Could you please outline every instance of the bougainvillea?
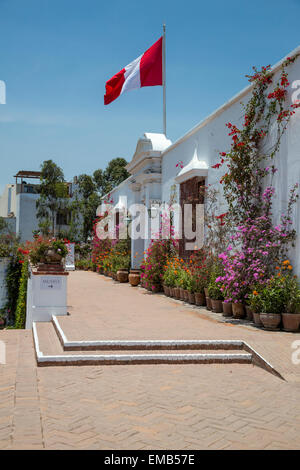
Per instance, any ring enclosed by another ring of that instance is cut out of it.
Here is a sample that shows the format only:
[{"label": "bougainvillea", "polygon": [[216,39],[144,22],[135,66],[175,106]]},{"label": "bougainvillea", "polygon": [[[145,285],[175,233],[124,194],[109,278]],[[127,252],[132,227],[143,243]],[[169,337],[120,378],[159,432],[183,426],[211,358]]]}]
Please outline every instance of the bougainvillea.
[{"label": "bougainvillea", "polygon": [[154,291],[160,290],[162,286],[164,273],[164,268],[166,265],[168,260],[176,255],[178,248],[178,241],[176,237],[174,226],[172,222],[172,219],[168,213],[163,213],[160,220],[159,232],[155,235],[155,239],[152,239],[149,247],[146,252],[144,252],[145,257],[141,267],[142,272],[141,275],[141,282],[143,286]]},{"label": "bougainvillea", "polygon": [[[286,214],[282,214],[280,222],[274,226],[272,210],[272,202],[275,191],[272,185],[272,179],[277,170],[274,164],[274,158],[280,147],[281,139],[293,114],[299,105],[295,104],[287,107],[286,102],[286,94],[289,84],[286,67],[295,60],[296,56],[286,60],[283,64],[279,79],[272,92],[269,88],[273,83],[274,77],[269,65],[256,73],[248,78],[253,85],[251,98],[244,107],[245,112],[243,127],[239,128],[231,122],[227,124],[232,142],[230,152],[220,152],[220,163],[213,166],[217,169],[226,164],[227,170],[219,182],[223,185],[224,195],[228,205],[228,211],[227,218],[232,222],[236,229],[236,233],[231,238],[231,244],[220,255],[224,268],[225,274],[216,280],[221,284],[227,301],[242,301],[247,297],[252,285],[258,282],[263,283],[270,277],[276,263],[286,255],[289,246],[295,239],[296,233],[292,226],[292,207],[298,197],[297,182],[290,191],[290,197]],[[269,135],[271,124],[277,123],[277,134],[275,143],[267,151],[265,138]],[[268,178],[269,185],[265,185]]]}]

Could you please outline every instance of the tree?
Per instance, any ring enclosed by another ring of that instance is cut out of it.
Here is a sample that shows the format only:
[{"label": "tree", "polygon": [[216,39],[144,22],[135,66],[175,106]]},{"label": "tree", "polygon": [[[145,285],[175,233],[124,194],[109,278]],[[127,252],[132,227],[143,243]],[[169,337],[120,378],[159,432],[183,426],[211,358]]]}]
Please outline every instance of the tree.
[{"label": "tree", "polygon": [[81,231],[82,239],[86,242],[88,238],[92,233],[93,227],[93,223],[96,216],[96,211],[101,201],[99,196],[96,191],[96,185],[92,177],[86,174],[83,174],[78,177],[77,187],[75,193],[75,198],[72,204],[73,214],[77,221],[81,218]]},{"label": "tree", "polygon": [[4,218],[2,217],[0,217],[0,233],[6,230],[7,230],[8,226]]},{"label": "tree", "polygon": [[47,232],[50,227],[53,235],[55,232],[55,224],[57,213],[67,208],[68,189],[64,179],[64,175],[62,169],[55,164],[52,160],[45,160],[41,166],[41,181],[39,190],[40,198],[36,201],[37,213],[37,217],[40,223],[39,225],[42,231],[46,230]]},{"label": "tree", "polygon": [[95,185],[101,197],[108,193],[131,175],[128,172],[125,167],[127,165],[127,161],[123,158],[116,158],[111,160],[108,165],[104,171],[100,169],[96,170],[93,175]]}]

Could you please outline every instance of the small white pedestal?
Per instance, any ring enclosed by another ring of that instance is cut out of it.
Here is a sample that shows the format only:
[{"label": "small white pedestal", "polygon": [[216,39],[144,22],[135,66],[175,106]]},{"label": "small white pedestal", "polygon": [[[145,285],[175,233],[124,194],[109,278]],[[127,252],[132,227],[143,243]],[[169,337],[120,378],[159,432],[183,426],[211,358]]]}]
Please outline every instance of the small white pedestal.
[{"label": "small white pedestal", "polygon": [[68,255],[66,256],[65,265],[65,269],[68,271],[74,271],[75,269],[75,243],[68,243],[65,245],[68,250]]},{"label": "small white pedestal", "polygon": [[27,304],[26,325],[26,329],[31,329],[33,321],[43,322],[47,322],[51,321],[52,315],[67,315],[67,284],[68,274],[67,272],[59,273],[40,273],[30,268],[30,276],[28,280],[27,293]]}]

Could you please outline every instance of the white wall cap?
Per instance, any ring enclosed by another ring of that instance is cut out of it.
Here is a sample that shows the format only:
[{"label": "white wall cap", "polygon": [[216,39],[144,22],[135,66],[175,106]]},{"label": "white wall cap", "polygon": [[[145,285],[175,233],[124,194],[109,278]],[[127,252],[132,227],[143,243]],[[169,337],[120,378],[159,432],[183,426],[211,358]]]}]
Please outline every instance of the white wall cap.
[{"label": "white wall cap", "polygon": [[164,150],[172,144],[171,140],[167,138],[164,134],[158,133],[145,133],[144,135],[146,139],[151,141],[152,146],[152,150],[157,151],[162,151]]},{"label": "white wall cap", "polygon": [[190,179],[197,176],[204,177],[208,175],[208,166],[206,162],[198,159],[197,151],[198,147],[198,144],[196,143],[193,157],[189,163],[181,169],[181,170],[175,179],[176,183],[181,183]]}]

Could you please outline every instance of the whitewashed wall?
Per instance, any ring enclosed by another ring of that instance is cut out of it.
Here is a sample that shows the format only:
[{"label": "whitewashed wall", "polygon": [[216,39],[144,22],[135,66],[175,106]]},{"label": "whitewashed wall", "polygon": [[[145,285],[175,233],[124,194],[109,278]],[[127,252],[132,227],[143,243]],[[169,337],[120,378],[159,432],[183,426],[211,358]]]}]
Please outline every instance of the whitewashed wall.
[{"label": "whitewashed wall", "polygon": [[3,193],[0,198],[0,216],[3,217],[7,217],[11,212],[15,213],[16,211],[16,189],[15,185],[11,184],[9,184],[5,186]]},{"label": "whitewashed wall", "polygon": [[38,221],[36,215],[36,201],[39,197],[39,195],[33,194],[22,193],[17,195],[16,214],[16,234],[21,237],[21,241],[32,240],[33,236],[32,231],[38,229]]}]

